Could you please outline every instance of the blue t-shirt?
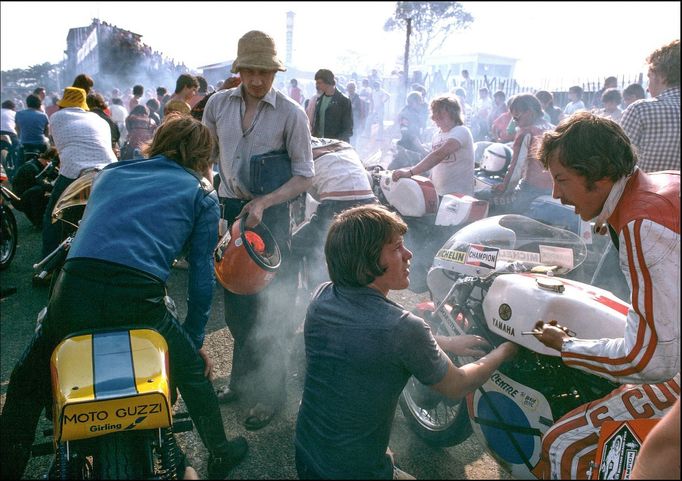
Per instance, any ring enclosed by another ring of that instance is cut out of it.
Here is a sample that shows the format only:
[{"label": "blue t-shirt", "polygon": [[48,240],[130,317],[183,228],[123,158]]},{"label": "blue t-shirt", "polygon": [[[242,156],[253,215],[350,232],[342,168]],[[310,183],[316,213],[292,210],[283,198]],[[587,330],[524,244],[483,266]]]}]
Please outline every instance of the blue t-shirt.
[{"label": "blue t-shirt", "polygon": [[15,118],[16,125],[19,130],[19,139],[22,144],[39,144],[46,143],[48,139],[45,135],[45,129],[49,122],[47,115],[43,112],[38,110],[27,108],[16,113]]},{"label": "blue t-shirt", "polygon": [[69,251],[68,258],[89,258],[108,261],[137,269],[149,273],[164,282],[168,279],[173,260],[180,254],[185,245],[189,245],[188,312],[184,326],[198,348],[202,346],[205,326],[209,316],[215,279],[212,254],[218,238],[219,205],[216,193],[211,188],[202,187],[201,176],[184,168],[174,161],[163,156],[111,163],[96,176],[78,232]]},{"label": "blue t-shirt", "polygon": [[392,479],[393,465],[386,454],[392,423],[399,397],[411,374],[428,386],[440,382],[447,372],[448,359],[436,342],[427,323],[370,287],[355,288],[339,287],[327,282],[316,293],[308,309],[305,322],[306,376],[296,427],[295,444],[305,463],[322,476],[332,479]]}]

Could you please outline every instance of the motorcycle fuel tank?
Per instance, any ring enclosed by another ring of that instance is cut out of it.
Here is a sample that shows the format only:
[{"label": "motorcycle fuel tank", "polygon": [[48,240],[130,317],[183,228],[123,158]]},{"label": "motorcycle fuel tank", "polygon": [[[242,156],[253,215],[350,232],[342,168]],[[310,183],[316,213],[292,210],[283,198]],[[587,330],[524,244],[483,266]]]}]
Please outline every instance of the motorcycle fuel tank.
[{"label": "motorcycle fuel tank", "polygon": [[401,215],[413,217],[420,217],[429,214],[436,214],[438,207],[438,197],[435,188],[429,179],[418,175],[410,178],[402,178],[394,183],[391,178],[392,172],[388,171],[381,174],[380,183],[381,189],[388,203],[396,209]]},{"label": "motorcycle fuel tank", "polygon": [[536,322],[540,320],[547,322],[554,319],[561,325],[575,332],[575,337],[583,339],[598,339],[623,335],[629,305],[608,291],[580,282],[549,276],[543,274],[525,273],[501,275],[494,280],[483,302],[483,309],[487,325],[492,332],[540,354],[559,356],[559,352],[544,345],[532,335],[525,335],[521,333],[532,331]]}]

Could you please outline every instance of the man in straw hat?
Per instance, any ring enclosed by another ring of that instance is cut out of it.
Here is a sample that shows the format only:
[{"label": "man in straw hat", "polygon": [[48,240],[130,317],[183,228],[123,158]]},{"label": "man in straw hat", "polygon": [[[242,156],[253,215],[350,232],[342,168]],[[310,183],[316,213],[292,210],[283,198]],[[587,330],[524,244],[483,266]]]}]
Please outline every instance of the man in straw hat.
[{"label": "man in straw hat", "polygon": [[[218,192],[223,209],[223,217],[229,225],[245,216],[247,226],[252,227],[262,222],[271,230],[281,250],[282,264],[275,278],[263,291],[253,295],[239,295],[225,290],[225,319],[234,339],[232,370],[229,384],[218,393],[222,402],[229,402],[240,397],[250,409],[244,424],[248,430],[260,429],[268,424],[285,402],[286,348],[283,344],[293,329],[291,317],[291,301],[295,299],[297,284],[295,267],[290,255],[290,242],[288,201],[303,193],[310,185],[314,172],[308,119],[302,107],[283,93],[273,88],[276,72],[287,70],[277,56],[274,40],[261,31],[250,31],[239,40],[237,56],[232,65],[232,73],[240,73],[241,86],[215,93],[206,103],[202,122],[216,135],[218,146],[215,157],[219,162],[220,185]],[[253,156],[285,149],[290,159],[291,178],[278,188],[264,195],[254,195],[250,178],[250,161]]]}]

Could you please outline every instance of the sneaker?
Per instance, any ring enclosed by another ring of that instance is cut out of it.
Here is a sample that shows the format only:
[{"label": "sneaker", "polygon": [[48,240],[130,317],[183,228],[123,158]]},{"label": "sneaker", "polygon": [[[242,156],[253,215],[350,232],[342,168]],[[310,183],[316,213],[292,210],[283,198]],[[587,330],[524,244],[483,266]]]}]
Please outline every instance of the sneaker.
[{"label": "sneaker", "polygon": [[239,436],[228,442],[228,453],[220,456],[215,456],[209,453],[208,468],[208,479],[225,479],[231,469],[238,465],[245,456],[248,450],[248,443],[244,437]]}]

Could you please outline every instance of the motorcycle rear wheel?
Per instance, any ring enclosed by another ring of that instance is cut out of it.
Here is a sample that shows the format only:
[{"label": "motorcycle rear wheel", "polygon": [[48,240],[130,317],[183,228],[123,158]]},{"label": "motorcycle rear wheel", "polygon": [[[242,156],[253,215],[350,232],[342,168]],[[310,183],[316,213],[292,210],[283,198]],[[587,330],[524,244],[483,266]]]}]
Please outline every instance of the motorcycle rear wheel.
[{"label": "motorcycle rear wheel", "polygon": [[1,233],[0,242],[0,271],[8,268],[16,253],[18,238],[18,233],[16,220],[13,213],[9,207],[3,204],[0,208]]},{"label": "motorcycle rear wheel", "polygon": [[117,432],[96,438],[97,446],[93,466],[96,479],[148,479],[151,469],[149,461],[151,453],[149,451],[151,446],[144,441],[144,437],[131,435],[124,432]]},{"label": "motorcycle rear wheel", "polygon": [[[413,431],[430,446],[439,447],[445,447],[457,445],[466,440],[471,435],[472,430],[467,411],[466,400],[453,401],[439,394],[422,384],[412,376],[400,396],[399,403],[408,424]],[[434,335],[443,334],[432,316],[426,316],[426,321],[431,325]],[[455,358],[453,362],[458,365]]]}]

